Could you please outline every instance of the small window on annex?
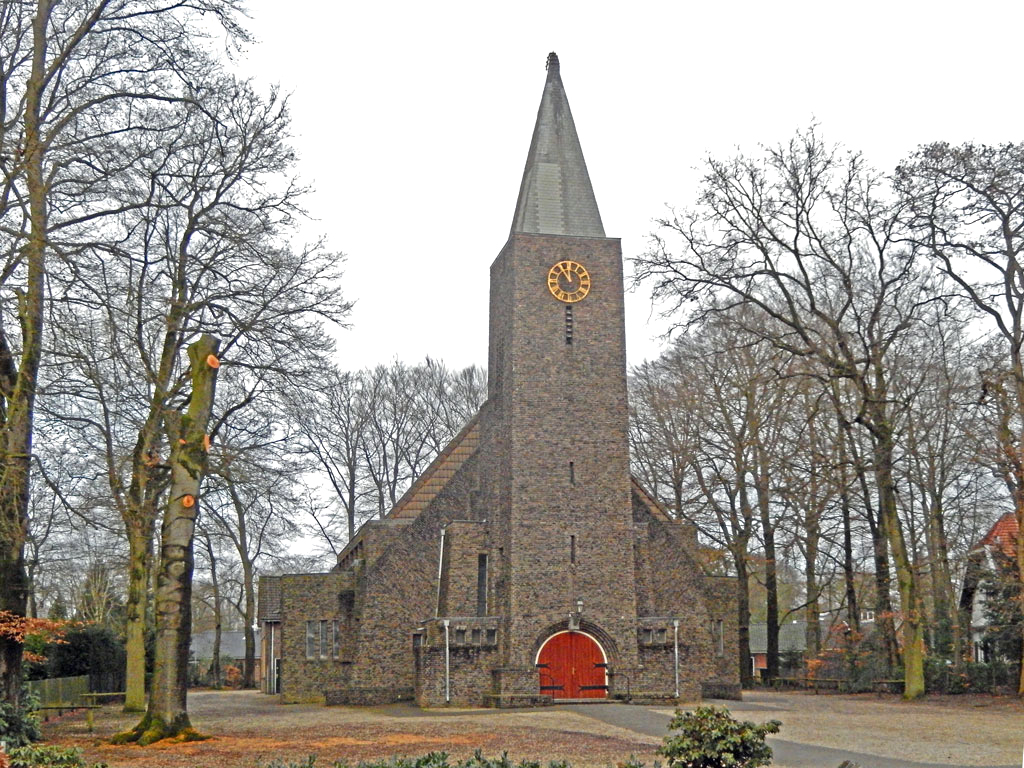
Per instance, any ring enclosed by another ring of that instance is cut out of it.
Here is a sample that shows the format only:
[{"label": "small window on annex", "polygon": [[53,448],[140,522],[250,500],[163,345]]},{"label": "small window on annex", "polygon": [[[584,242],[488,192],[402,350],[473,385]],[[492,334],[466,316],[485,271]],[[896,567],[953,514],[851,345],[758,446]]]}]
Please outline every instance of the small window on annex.
[{"label": "small window on annex", "polygon": [[306,621],[306,659],[313,659],[318,657],[318,626],[319,622],[315,621]]}]

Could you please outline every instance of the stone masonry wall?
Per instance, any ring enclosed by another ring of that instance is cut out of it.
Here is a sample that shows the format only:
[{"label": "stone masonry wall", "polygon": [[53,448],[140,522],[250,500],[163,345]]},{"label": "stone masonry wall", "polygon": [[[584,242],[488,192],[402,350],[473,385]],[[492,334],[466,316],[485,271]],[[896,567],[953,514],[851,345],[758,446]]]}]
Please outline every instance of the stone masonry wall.
[{"label": "stone masonry wall", "polygon": [[343,702],[393,701],[400,696],[413,696],[415,681],[415,668],[412,641],[413,632],[425,622],[435,617],[437,609],[437,574],[441,527],[453,520],[466,519],[472,515],[470,497],[476,486],[477,461],[475,456],[468,458],[445,487],[415,520],[401,529],[375,563],[360,574],[357,615],[359,623],[356,656],[348,693],[340,691],[336,700]]},{"label": "stone masonry wall", "polygon": [[492,669],[498,664],[498,619],[491,617],[465,617],[449,619],[448,635],[449,665],[447,674],[448,694],[446,699],[445,634],[442,618],[426,622],[419,644],[415,649],[416,683],[416,701],[421,706],[484,706],[490,703],[493,686]]},{"label": "stone masonry wall", "polygon": [[[616,663],[631,667],[637,664],[631,535],[621,251],[618,240],[514,234],[492,268],[492,362],[499,367],[494,386],[500,421],[494,429],[507,436],[508,495],[496,493],[489,502],[503,518],[498,545],[507,553],[509,572],[507,596],[509,627],[506,667],[524,670],[533,667],[532,648],[544,632],[567,616],[579,598],[583,600],[585,616],[614,638],[620,655]],[[565,258],[581,262],[593,278],[589,297],[572,306],[572,344],[566,344],[566,305],[554,299],[547,289],[547,274],[552,265]]]},{"label": "stone masonry wall", "polygon": [[342,620],[338,598],[340,591],[353,587],[351,574],[332,572],[317,574],[294,574],[281,576],[283,612],[281,628],[281,656],[282,660],[281,693],[284,701],[323,701],[325,690],[336,686],[348,674],[344,664],[333,652],[333,636],[329,634],[330,640],[323,656],[319,652],[319,637],[317,642],[318,650],[315,658],[306,658],[306,621],[328,621],[333,634],[333,622]]}]

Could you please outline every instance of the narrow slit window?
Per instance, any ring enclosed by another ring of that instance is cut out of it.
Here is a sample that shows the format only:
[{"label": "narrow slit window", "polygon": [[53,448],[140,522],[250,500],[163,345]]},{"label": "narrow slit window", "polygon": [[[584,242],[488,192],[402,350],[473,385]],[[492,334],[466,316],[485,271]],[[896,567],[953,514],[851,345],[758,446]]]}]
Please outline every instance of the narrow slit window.
[{"label": "narrow slit window", "polygon": [[320,658],[325,658],[328,656],[330,644],[329,631],[329,622],[326,620],[320,620],[320,635],[319,654]]},{"label": "narrow slit window", "polygon": [[716,634],[716,652],[719,657],[723,657],[725,653],[724,644],[724,621],[720,619],[715,622]]},{"label": "narrow slit window", "polygon": [[571,485],[575,485],[575,477],[574,462],[570,460],[569,465],[569,479]]},{"label": "narrow slit window", "polygon": [[565,340],[567,345],[572,345],[574,333],[573,320],[573,310],[571,304],[567,304],[565,308]]},{"label": "narrow slit window", "polygon": [[570,535],[570,564],[576,564],[577,560],[576,541],[576,535]]},{"label": "narrow slit window", "polygon": [[337,619],[332,622],[333,636],[333,656],[336,660],[340,658],[340,623]]},{"label": "narrow slit window", "polygon": [[306,658],[311,659],[316,658],[318,650],[318,622],[314,621],[306,621]]},{"label": "narrow slit window", "polygon": [[478,557],[477,601],[477,616],[483,616],[487,615],[487,581],[488,559],[486,554],[480,553]]}]

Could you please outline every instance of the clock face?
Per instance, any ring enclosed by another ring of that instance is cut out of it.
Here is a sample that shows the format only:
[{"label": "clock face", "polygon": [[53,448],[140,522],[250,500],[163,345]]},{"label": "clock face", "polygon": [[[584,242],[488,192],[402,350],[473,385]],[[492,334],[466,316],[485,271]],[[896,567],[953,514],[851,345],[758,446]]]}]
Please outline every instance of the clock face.
[{"label": "clock face", "polygon": [[591,285],[591,278],[586,269],[579,263],[569,260],[565,260],[557,263],[549,270],[547,282],[551,294],[560,301],[567,303],[578,302],[588,295]]}]

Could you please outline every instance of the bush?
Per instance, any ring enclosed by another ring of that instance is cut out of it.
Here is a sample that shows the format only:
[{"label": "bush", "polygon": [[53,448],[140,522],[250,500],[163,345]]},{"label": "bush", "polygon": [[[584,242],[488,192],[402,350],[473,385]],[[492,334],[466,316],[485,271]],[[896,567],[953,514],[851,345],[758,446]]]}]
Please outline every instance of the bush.
[{"label": "bush", "polygon": [[124,682],[125,655],[124,644],[111,629],[97,625],[86,625],[79,628],[68,630],[60,643],[47,646],[44,654],[47,658],[46,671],[48,677],[65,677],[89,674],[91,691],[114,691],[123,690]]},{"label": "bush", "polygon": [[6,702],[0,703],[0,740],[6,743],[10,747],[18,747],[26,745],[41,738],[40,726],[37,714],[32,709],[38,703],[23,691],[21,704],[17,708]]},{"label": "bush", "polygon": [[725,708],[709,707],[698,707],[693,713],[677,711],[669,726],[670,733],[658,753],[668,758],[669,768],[755,768],[771,765],[772,751],[765,741],[767,734],[778,732],[782,722],[775,720],[759,725],[745,721],[736,721]]},{"label": "bush", "polygon": [[9,755],[11,768],[107,768],[106,763],[88,764],[83,760],[81,750],[74,748],[68,748],[51,745],[41,745],[19,747],[12,750]]}]

